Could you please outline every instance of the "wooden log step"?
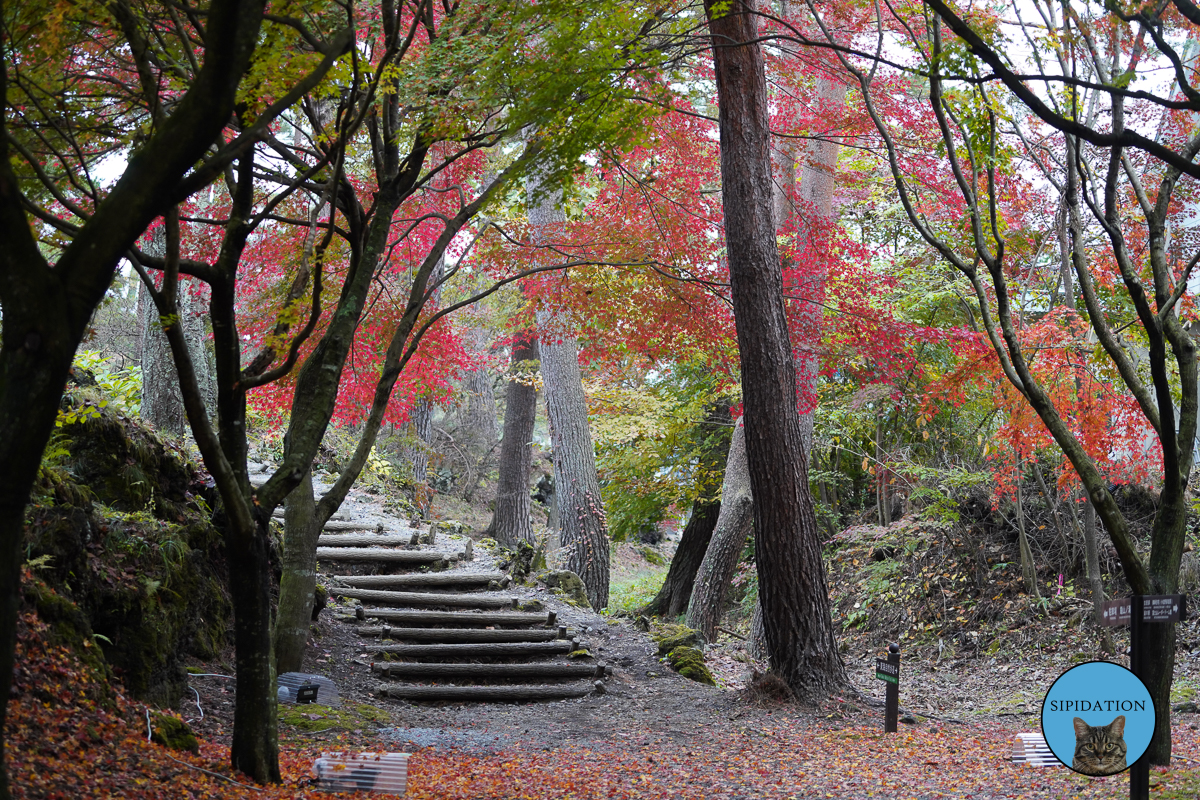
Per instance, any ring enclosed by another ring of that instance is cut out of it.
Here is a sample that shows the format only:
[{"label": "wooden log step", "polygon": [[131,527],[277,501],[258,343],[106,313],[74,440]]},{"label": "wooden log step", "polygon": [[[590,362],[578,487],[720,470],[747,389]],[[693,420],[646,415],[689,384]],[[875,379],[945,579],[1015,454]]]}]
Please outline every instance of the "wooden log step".
[{"label": "wooden log step", "polygon": [[485,587],[494,581],[503,587],[509,583],[509,576],[499,572],[476,573],[451,572],[428,574],[379,575],[357,576],[334,576],[332,580],[351,587],[419,591],[427,587],[464,586],[478,586]]},{"label": "wooden log step", "polygon": [[421,606],[431,605],[452,607],[475,608],[514,608],[518,599],[509,595],[458,593],[405,592],[352,588],[334,588],[329,590],[331,594],[376,603],[403,607],[416,605]]},{"label": "wooden log step", "polygon": [[545,625],[552,626],[557,616],[553,613],[445,611],[400,610],[380,608],[364,609],[364,616],[397,623],[402,626],[415,627],[421,626],[448,625],[483,627],[498,625],[521,626]]},{"label": "wooden log step", "polygon": [[490,643],[463,643],[371,646],[363,648],[365,652],[375,655],[387,654],[398,658],[418,660],[423,659],[529,658],[570,653],[579,647],[578,640],[558,640],[552,642]]},{"label": "wooden log step", "polygon": [[508,663],[372,663],[372,672],[383,678],[398,678],[424,680],[438,680],[488,678],[576,678],[604,679],[607,669],[604,664],[593,664],[561,662],[516,664]]},{"label": "wooden log step", "polygon": [[336,521],[331,519],[325,523],[322,530],[329,531],[381,531],[383,528],[382,524],[363,521]]},{"label": "wooden log step", "polygon": [[380,685],[376,691],[377,696],[420,701],[502,702],[545,701],[587,696],[597,689],[594,681],[583,681],[569,684],[498,686],[446,686]]},{"label": "wooden log step", "polygon": [[316,551],[317,559],[336,561],[375,561],[410,564],[433,564],[451,559],[450,554],[432,551],[398,550],[353,547],[349,548],[318,547]]},{"label": "wooden log step", "polygon": [[416,642],[489,642],[493,643],[512,642],[543,642],[566,638],[566,628],[561,626],[556,630],[537,629],[529,630],[499,629],[409,628],[385,626],[365,626],[357,628],[357,632],[360,636]]},{"label": "wooden log step", "polygon": [[355,534],[345,534],[323,535],[318,537],[318,546],[346,546],[355,547],[378,546],[412,546],[417,544],[413,536],[398,534],[359,533]]}]

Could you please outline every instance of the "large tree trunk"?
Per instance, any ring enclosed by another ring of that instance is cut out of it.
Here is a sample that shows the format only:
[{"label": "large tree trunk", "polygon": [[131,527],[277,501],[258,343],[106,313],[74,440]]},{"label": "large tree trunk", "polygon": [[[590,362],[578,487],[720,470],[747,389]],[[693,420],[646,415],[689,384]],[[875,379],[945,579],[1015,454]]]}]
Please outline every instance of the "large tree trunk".
[{"label": "large tree trunk", "polygon": [[504,546],[513,547],[520,541],[533,542],[533,533],[530,519],[531,503],[529,480],[532,464],[532,437],[537,411],[537,391],[531,372],[538,358],[537,340],[519,337],[512,344],[510,376],[507,383],[504,428],[498,465],[498,489],[493,518],[487,533]]},{"label": "large tree trunk", "polygon": [[429,398],[421,397],[415,403],[410,413],[408,429],[414,440],[413,444],[407,448],[406,458],[410,463],[414,484],[427,484],[430,445],[432,438],[432,418],[433,406]]},{"label": "large tree trunk", "polygon": [[575,336],[557,336],[554,314],[543,306],[537,314],[540,337],[541,371],[543,376],[548,416],[550,422],[560,543],[567,551],[566,568],[578,574],[583,581],[592,607],[598,611],[607,605],[609,590],[609,542],[587,415],[587,407],[578,360],[578,346]]},{"label": "large tree trunk", "polygon": [[[91,216],[50,267],[40,251],[22,203],[21,185],[10,161],[5,115],[0,115],[0,260],[0,305],[3,315],[3,335],[0,341],[0,608],[0,733],[2,737],[11,690],[24,535],[25,508],[54,424],[73,355],[123,256],[154,218],[169,206],[181,177],[194,166],[230,119],[239,82],[256,48],[263,3],[215,1],[210,6],[205,20],[208,35],[204,66],[170,116],[153,130],[149,140],[132,153],[125,173],[93,208]],[[7,102],[10,39],[0,44],[0,101]],[[12,796],[6,769],[0,769],[0,800]]]},{"label": "large tree trunk", "polygon": [[277,674],[300,671],[311,625],[316,582],[316,546],[322,529],[316,519],[316,504],[309,470],[288,497],[284,511],[285,538],[283,547],[280,589],[275,628],[275,661]]},{"label": "large tree trunk", "polygon": [[673,618],[687,611],[696,575],[706,554],[720,515],[720,499],[715,490],[719,488],[710,484],[711,476],[724,473],[730,447],[732,420],[728,401],[718,401],[709,411],[699,430],[705,436],[703,449],[699,455],[697,472],[702,476],[697,486],[697,496],[693,503],[691,516],[683,532],[663,585],[655,598],[648,603],[643,612]]},{"label": "large tree trunk", "polygon": [[[609,590],[609,541],[589,427],[587,405],[578,362],[578,342],[565,319],[543,301],[537,312],[541,365],[552,444],[560,545],[567,549],[566,568],[580,575],[593,608],[599,610],[607,606]],[[538,200],[529,210],[533,243],[538,244],[552,241],[565,222],[560,191],[542,192],[539,198],[539,180],[530,177],[527,192]]]},{"label": "large tree trunk", "polygon": [[702,633],[707,641],[715,641],[716,629],[723,613],[725,597],[746,544],[753,519],[754,505],[749,476],[743,420],[739,419],[734,430],[727,458],[721,493],[721,505],[710,544],[696,573],[687,611],[686,624]]},{"label": "large tree trunk", "polygon": [[796,375],[784,307],[782,278],[771,204],[771,172],[766,82],[753,1],[736,2],[722,13],[713,9],[721,4],[705,0],[713,40],[719,108],[724,214],[732,295],[741,361],[748,463],[755,508],[755,538],[764,626],[772,667],[802,699],[816,699],[846,684],[846,676],[835,643],[824,567],[807,475],[807,460],[797,408]]}]

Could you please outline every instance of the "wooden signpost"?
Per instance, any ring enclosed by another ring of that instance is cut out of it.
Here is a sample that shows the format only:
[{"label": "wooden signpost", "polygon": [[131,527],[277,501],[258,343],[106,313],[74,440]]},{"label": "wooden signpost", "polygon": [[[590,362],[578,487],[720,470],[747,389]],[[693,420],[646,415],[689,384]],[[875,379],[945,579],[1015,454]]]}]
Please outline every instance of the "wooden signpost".
[{"label": "wooden signpost", "polygon": [[[1173,623],[1186,619],[1185,595],[1171,595],[1137,595],[1106,602],[1102,607],[1101,624],[1110,628],[1130,624],[1130,669],[1139,679],[1143,678],[1147,660],[1143,633],[1145,624]],[[1130,768],[1130,800],[1149,800],[1149,757],[1144,753]]]},{"label": "wooden signpost", "polygon": [[898,724],[898,695],[900,672],[900,657],[898,644],[890,644],[888,648],[888,655],[886,659],[876,659],[876,678],[886,682],[885,693],[885,732],[896,732]]}]

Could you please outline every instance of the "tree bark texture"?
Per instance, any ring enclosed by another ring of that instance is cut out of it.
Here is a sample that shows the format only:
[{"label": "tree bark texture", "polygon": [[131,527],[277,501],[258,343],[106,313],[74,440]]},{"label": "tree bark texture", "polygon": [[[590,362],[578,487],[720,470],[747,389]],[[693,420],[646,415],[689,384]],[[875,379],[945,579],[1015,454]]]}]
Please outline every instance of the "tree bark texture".
[{"label": "tree bark texture", "polygon": [[691,598],[696,576],[707,552],[720,515],[721,504],[719,500],[698,499],[693,502],[690,519],[685,527],[662,587],[656,595],[645,607],[642,613],[674,618],[686,612]]},{"label": "tree bark texture", "polygon": [[421,484],[427,483],[430,446],[432,438],[432,418],[433,406],[429,398],[421,397],[415,403],[410,413],[409,430],[415,442],[407,449],[406,459],[410,464],[414,483]]},{"label": "tree bark texture", "polygon": [[755,507],[755,535],[761,603],[772,667],[802,699],[817,699],[847,683],[835,642],[824,566],[807,475],[808,465],[797,408],[795,368],[784,307],[782,277],[771,204],[771,169],[766,84],[762,52],[757,42],[754,0],[736,1],[723,11],[713,11],[720,4],[705,0],[713,42],[719,109],[724,218],[734,312],[741,362],[747,457]]},{"label": "tree bark texture", "polygon": [[560,543],[567,550],[566,569],[579,574],[593,608],[599,610],[607,606],[609,590],[609,541],[587,417],[587,408],[578,361],[578,344],[574,335],[556,341],[554,313],[543,307],[537,313],[540,336],[541,369],[544,381],[547,411],[550,422]]},{"label": "tree bark texture", "polygon": [[[599,610],[607,606],[609,591],[609,541],[589,427],[587,405],[578,362],[578,342],[564,318],[544,302],[537,311],[541,365],[552,444],[560,543],[567,551],[566,569],[575,572],[582,580],[593,608]],[[530,208],[529,215],[535,243],[551,240],[555,232],[566,220],[560,205],[561,192],[550,192]],[[531,179],[529,193],[537,195],[537,181]]]},{"label": "tree bark texture", "polygon": [[538,346],[536,340],[519,336],[512,344],[510,375],[507,382],[504,427],[498,464],[498,482],[496,502],[492,521],[487,533],[505,547],[515,547],[519,541],[532,542],[530,475],[532,467],[532,438],[537,412],[537,390],[533,380],[538,361]]},{"label": "tree bark texture", "polygon": [[734,429],[728,454],[721,492],[720,510],[708,548],[696,573],[687,611],[686,626],[699,630],[707,641],[713,642],[724,610],[725,597],[751,531],[754,509],[746,451],[744,421],[739,418]]},{"label": "tree bark texture", "polygon": [[[839,109],[845,105],[847,85],[822,75],[816,78],[818,103],[831,113],[822,117],[830,122],[831,128],[821,131],[813,131],[814,137],[804,142],[802,161],[800,155],[801,147],[792,140],[785,140],[773,150],[776,178],[774,197],[776,228],[796,230],[804,226],[796,221],[803,208],[829,221],[834,215],[833,202],[838,156],[840,146],[832,126],[837,124]],[[814,431],[816,383],[820,368],[816,345],[823,316],[822,300],[827,276],[823,270],[810,270],[802,284],[789,293],[808,300],[797,300],[798,305],[794,312],[800,321],[800,328],[807,337],[795,351],[798,388],[805,400],[800,418],[801,434],[806,453],[811,453]],[[781,15],[788,16],[790,3],[782,2]],[[804,260],[804,250],[797,247],[797,259]]]},{"label": "tree bark texture", "polygon": [[[462,416],[463,428],[467,433],[467,441],[479,455],[484,456],[494,448],[500,438],[497,428],[497,411],[492,376],[485,365],[467,372],[463,380],[463,390],[466,395],[466,406]],[[470,337],[474,351],[482,355],[489,350],[489,338],[485,329],[480,326],[471,330]]]},{"label": "tree bark texture", "polygon": [[315,518],[316,503],[309,470],[299,484],[288,497],[284,512],[285,537],[282,550],[282,570],[275,628],[275,661],[277,674],[301,671],[304,653],[311,624],[316,582],[316,549],[321,530]]}]

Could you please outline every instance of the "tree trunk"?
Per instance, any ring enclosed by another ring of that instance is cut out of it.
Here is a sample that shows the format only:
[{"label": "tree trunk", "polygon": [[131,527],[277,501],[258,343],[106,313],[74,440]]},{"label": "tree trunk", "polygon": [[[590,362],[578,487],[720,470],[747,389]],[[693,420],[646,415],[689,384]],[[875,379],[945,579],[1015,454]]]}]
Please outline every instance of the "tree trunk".
[{"label": "tree trunk", "polygon": [[721,504],[719,500],[696,499],[693,503],[691,516],[683,532],[663,585],[657,594],[643,609],[641,613],[673,618],[687,611],[696,575],[707,552],[719,518]]},{"label": "tree trunk", "polygon": [[1017,486],[1016,513],[1018,525],[1019,553],[1023,578],[1026,583],[1028,594],[1040,598],[1040,592],[1037,580],[1036,568],[1026,532],[1025,523],[1025,516],[1022,491],[1020,483],[1020,476],[1018,476]]},{"label": "tree trunk", "polygon": [[463,427],[467,434],[467,441],[480,456],[484,456],[492,450],[499,439],[496,420],[496,405],[492,377],[485,365],[467,372],[462,383],[467,401],[463,419]]},{"label": "tree trunk", "polygon": [[[567,549],[566,569],[579,574],[594,610],[607,607],[609,591],[609,541],[588,422],[587,407],[578,360],[578,342],[566,321],[544,302],[537,311],[541,365],[552,444],[560,544]],[[528,211],[535,244],[550,241],[565,222],[565,216],[560,206],[561,191],[544,194]],[[539,182],[531,177],[527,193],[537,198]]]},{"label": "tree trunk", "polygon": [[702,476],[697,485],[697,495],[693,503],[690,519],[685,527],[662,587],[654,599],[643,609],[643,613],[673,618],[687,612],[696,575],[706,554],[720,515],[720,501],[716,491],[719,487],[711,486],[712,476],[724,473],[730,446],[732,423],[729,402],[719,399],[709,410],[699,429],[705,436],[703,448],[699,454],[697,472]]},{"label": "tree trunk", "polygon": [[275,661],[277,674],[301,671],[303,657],[311,624],[316,582],[316,548],[321,529],[315,518],[316,505],[311,479],[311,468],[288,497],[284,512],[285,537],[283,545],[281,582],[275,629]]},{"label": "tree trunk", "polygon": [[272,654],[272,641],[268,515],[253,530],[241,530],[234,524],[228,524],[225,538],[229,564],[231,597],[234,609],[236,686],[235,691],[235,713],[231,752],[231,766],[261,782],[280,782],[275,675]]},{"label": "tree trunk", "polygon": [[1084,541],[1086,568],[1093,608],[1093,621],[1097,626],[1101,625],[1103,606],[1106,599],[1099,559],[1099,550],[1097,538],[1095,509],[1089,501],[1085,499],[1084,504],[1083,537]]},{"label": "tree trunk", "polygon": [[796,374],[784,307],[782,279],[771,205],[771,173],[766,82],[753,1],[736,2],[721,13],[715,0],[705,0],[712,35],[719,108],[724,217],[733,304],[741,362],[747,456],[755,509],[755,539],[765,631],[772,667],[800,698],[813,701],[846,684],[846,675],[835,643],[824,567],[807,474],[808,465],[797,407]]},{"label": "tree trunk", "polygon": [[406,458],[410,463],[414,484],[426,484],[428,479],[429,446],[432,439],[432,404],[428,398],[421,397],[415,403],[410,413],[409,428],[415,442],[407,449]]},{"label": "tree trunk", "polygon": [[728,454],[721,493],[721,503],[718,517],[710,543],[696,574],[687,610],[686,624],[702,633],[707,642],[715,641],[716,630],[724,610],[725,597],[750,533],[754,506],[747,461],[743,421],[739,418],[734,430]]},{"label": "tree trunk", "polygon": [[[797,214],[797,205],[790,195],[795,189],[800,200],[811,206],[816,215],[828,220],[834,217],[833,197],[840,144],[831,131],[826,129],[804,143],[805,161],[799,172],[799,186],[795,187],[798,148],[792,141],[777,149],[784,199],[776,201],[777,227],[795,227],[795,222],[788,226],[789,219]],[[820,368],[816,345],[824,311],[821,303],[827,277],[823,270],[810,270],[794,294],[810,301],[801,301],[794,312],[800,318],[800,329],[809,341],[800,342],[795,352],[798,387],[801,393],[803,411],[800,416],[801,436],[806,453],[811,453],[814,433],[814,416],[816,401],[816,383]],[[816,78],[818,102],[833,111],[834,107],[844,107],[847,88],[845,83],[833,81],[823,75]],[[781,14],[786,17],[789,13],[790,2],[782,2]],[[804,259],[804,251],[798,248],[797,258]]]},{"label": "tree trunk", "polygon": [[[560,543],[567,551],[566,569],[579,574],[593,608],[599,610],[607,606],[609,590],[609,544],[587,415],[587,408],[578,361],[578,345],[574,335],[554,342],[555,333],[551,332],[540,335],[541,370],[544,380],[547,411],[550,422]],[[544,307],[537,312],[539,331],[553,331],[554,315]]]},{"label": "tree trunk", "polygon": [[537,391],[532,374],[538,360],[538,349],[536,340],[519,337],[512,344],[510,376],[507,383],[504,428],[498,464],[498,483],[495,510],[487,534],[506,547],[515,547],[519,541],[533,542],[532,524],[530,520],[531,502],[529,480],[532,464],[532,437],[537,411]]}]

